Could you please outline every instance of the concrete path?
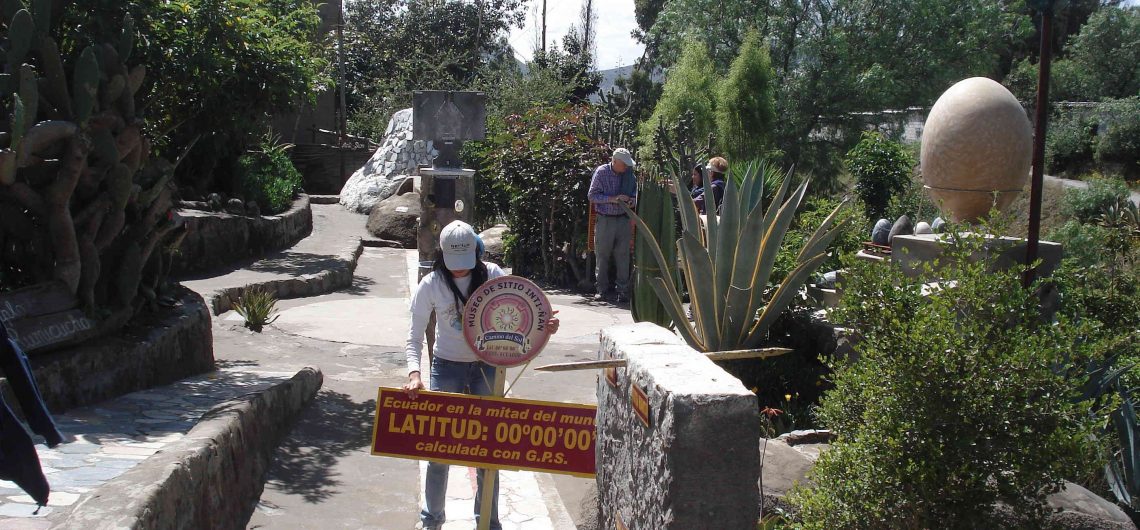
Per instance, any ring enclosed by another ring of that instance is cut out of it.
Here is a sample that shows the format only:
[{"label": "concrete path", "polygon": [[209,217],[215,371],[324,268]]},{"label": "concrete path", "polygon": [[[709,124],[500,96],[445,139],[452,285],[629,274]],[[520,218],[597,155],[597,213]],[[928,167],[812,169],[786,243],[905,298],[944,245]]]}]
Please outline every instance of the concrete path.
[{"label": "concrete path", "polygon": [[[1046,175],[1043,178],[1048,181],[1054,181],[1061,182],[1066,188],[1083,189],[1087,189],[1089,185],[1087,182],[1078,180],[1067,179]],[[1132,202],[1140,206],[1140,192],[1136,191],[1131,191],[1131,198]]]},{"label": "concrete path", "polygon": [[[285,371],[308,364],[320,365],[325,375],[324,389],[279,450],[262,498],[248,528],[411,528],[416,524],[422,486],[420,461],[369,456],[370,435],[377,386],[400,386],[406,378],[403,345],[408,327],[407,301],[416,264],[415,251],[366,248],[359,262],[353,288],[319,297],[280,301],[281,318],[256,339],[240,328],[240,319],[227,312],[215,324],[216,355],[227,362]],[[501,519],[507,529],[532,528],[571,529],[581,516],[580,503],[593,480],[531,472],[503,472],[500,505]],[[564,325],[537,360],[537,364],[595,358],[599,331],[603,327],[629,321],[628,311],[605,305],[596,306],[577,295],[549,293]],[[526,371],[512,391],[512,396],[575,403],[595,403],[595,372],[551,374]],[[450,471],[447,529],[474,528],[472,470],[457,466]],[[305,455],[323,454],[319,462],[305,462]],[[509,381],[519,370],[509,370]]]}]

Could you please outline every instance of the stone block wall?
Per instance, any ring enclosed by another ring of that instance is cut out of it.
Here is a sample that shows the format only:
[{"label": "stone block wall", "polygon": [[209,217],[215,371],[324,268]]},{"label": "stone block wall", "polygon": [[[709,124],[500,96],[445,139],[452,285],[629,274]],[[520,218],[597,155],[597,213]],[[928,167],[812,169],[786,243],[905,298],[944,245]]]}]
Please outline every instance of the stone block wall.
[{"label": "stone block wall", "polygon": [[136,391],[166,384],[214,369],[211,320],[205,303],[200,295],[182,288],[177,306],[158,314],[145,316],[130,324],[117,334],[88,341],[80,345],[31,356],[29,360],[39,388],[48,407],[55,412],[95,403]]},{"label": "stone block wall", "polygon": [[[616,369],[616,386],[604,373],[598,380],[597,457],[597,482],[600,512],[599,528],[619,528],[617,518],[630,530],[703,529],[755,529],[758,520],[760,459],[759,444],[761,431],[756,398],[740,381],[666,330],[648,322],[608,328],[602,332],[600,358],[627,358],[628,367]],[[648,427],[634,411],[635,387],[643,390],[648,402]]]},{"label": "stone block wall", "polygon": [[290,209],[278,215],[251,217],[195,210],[184,210],[179,212],[189,229],[172,266],[172,273],[177,274],[211,270],[247,258],[259,256],[268,251],[280,250],[292,246],[311,233],[313,223],[310,202],[307,195],[300,195]]}]

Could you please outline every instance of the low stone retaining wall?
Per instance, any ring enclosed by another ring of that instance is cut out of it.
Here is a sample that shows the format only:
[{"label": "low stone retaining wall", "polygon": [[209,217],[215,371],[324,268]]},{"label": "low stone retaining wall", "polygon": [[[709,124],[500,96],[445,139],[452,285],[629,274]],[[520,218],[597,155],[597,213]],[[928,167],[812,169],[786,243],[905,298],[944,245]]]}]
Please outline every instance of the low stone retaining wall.
[{"label": "low stone retaining wall", "polygon": [[160,314],[144,317],[126,327],[117,334],[88,341],[81,345],[40,354],[32,354],[29,360],[39,388],[49,408],[55,412],[95,403],[136,391],[170,383],[189,376],[214,370],[214,363],[210,315],[202,297],[187,289],[182,289],[177,306]]},{"label": "low stone retaining wall", "polygon": [[[598,381],[597,458],[597,482],[600,514],[599,528],[618,528],[618,517],[627,529],[683,529],[706,528],[754,530],[758,522],[760,457],[759,451],[760,425],[756,397],[736,379],[668,331],[650,323],[610,327],[602,332],[600,358],[627,358],[628,367],[616,369],[616,384],[605,373]],[[647,404],[647,426],[636,411],[638,403]]]},{"label": "low stone retaining wall", "polygon": [[246,258],[258,256],[266,252],[290,247],[311,233],[313,223],[309,197],[302,193],[287,212],[271,216],[247,217],[218,212],[209,212],[197,210],[183,210],[178,213],[185,220],[188,230],[171,267],[174,275],[190,272],[210,270]]},{"label": "low stone retaining wall", "polygon": [[102,487],[76,507],[62,527],[90,529],[244,529],[263,490],[264,476],[280,438],[287,432],[300,411],[315,397],[323,382],[322,372],[315,368],[304,368],[288,381],[215,407],[183,438]]},{"label": "low stone retaining wall", "polygon": [[309,297],[321,295],[351,286],[355,269],[359,258],[365,246],[360,238],[356,238],[354,243],[338,256],[328,268],[317,273],[303,275],[291,278],[278,279],[251,283],[245,285],[220,289],[210,294],[209,305],[215,317],[232,309],[237,301],[242,297],[247,290],[256,289],[273,294],[278,300],[283,299]]}]

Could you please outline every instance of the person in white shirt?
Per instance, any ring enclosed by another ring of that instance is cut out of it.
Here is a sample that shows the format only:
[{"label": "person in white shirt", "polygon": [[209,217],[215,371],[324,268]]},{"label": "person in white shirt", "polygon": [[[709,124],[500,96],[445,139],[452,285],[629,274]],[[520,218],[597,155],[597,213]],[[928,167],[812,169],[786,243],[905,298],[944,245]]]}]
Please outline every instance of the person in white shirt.
[{"label": "person in white shirt", "polygon": [[[454,221],[441,230],[440,250],[433,265],[433,271],[421,280],[411,299],[411,324],[405,350],[408,366],[408,381],[402,388],[413,400],[423,388],[420,361],[425,333],[432,311],[436,313],[434,356],[430,368],[430,391],[491,395],[496,368],[481,361],[466,342],[461,325],[461,315],[469,295],[488,280],[506,275],[498,265],[481,261],[478,238],[471,226],[461,221]],[[425,483],[425,504],[420,515],[422,529],[441,528],[445,520],[445,496],[449,465],[428,461]],[[501,530],[497,507],[498,485],[496,480],[490,526],[491,530]],[[484,470],[478,469],[479,490],[475,497],[475,515],[478,523]],[[552,334],[558,331],[559,322],[555,316],[547,322]]]}]

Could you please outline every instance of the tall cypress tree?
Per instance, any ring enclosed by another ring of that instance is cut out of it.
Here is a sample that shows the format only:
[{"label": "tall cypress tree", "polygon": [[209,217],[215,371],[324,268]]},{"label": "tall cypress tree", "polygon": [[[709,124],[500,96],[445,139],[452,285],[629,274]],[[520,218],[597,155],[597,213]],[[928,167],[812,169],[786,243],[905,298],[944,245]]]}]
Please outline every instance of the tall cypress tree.
[{"label": "tall cypress tree", "polygon": [[731,64],[727,77],[719,86],[715,116],[717,128],[718,144],[734,164],[763,156],[770,147],[774,125],[773,72],[769,52],[759,33],[754,30],[748,33],[738,54]]}]

